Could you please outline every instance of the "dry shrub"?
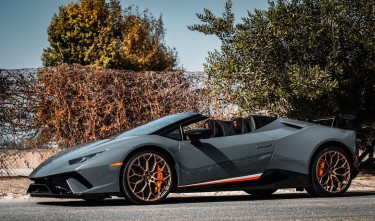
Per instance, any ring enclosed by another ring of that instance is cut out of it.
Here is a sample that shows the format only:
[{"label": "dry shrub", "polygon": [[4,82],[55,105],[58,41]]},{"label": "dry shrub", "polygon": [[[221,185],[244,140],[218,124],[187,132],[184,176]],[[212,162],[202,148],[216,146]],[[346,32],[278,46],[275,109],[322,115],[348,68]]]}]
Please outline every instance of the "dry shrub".
[{"label": "dry shrub", "polygon": [[204,97],[202,90],[192,90],[190,82],[182,72],[142,72],[107,70],[98,70],[80,66],[61,66],[52,68],[44,68],[39,71],[39,85],[43,86],[37,94],[39,102],[39,108],[36,115],[38,122],[42,129],[40,136],[42,140],[56,141],[65,146],[70,146],[104,137],[133,127],[159,117],[178,112],[198,112]]},{"label": "dry shrub", "polygon": [[28,141],[35,137],[38,131],[36,125],[34,113],[38,107],[38,101],[35,92],[39,90],[38,85],[36,82],[37,74],[38,69],[19,69],[17,70],[0,70],[0,146],[6,146],[9,148],[15,147],[22,148],[26,148]]}]

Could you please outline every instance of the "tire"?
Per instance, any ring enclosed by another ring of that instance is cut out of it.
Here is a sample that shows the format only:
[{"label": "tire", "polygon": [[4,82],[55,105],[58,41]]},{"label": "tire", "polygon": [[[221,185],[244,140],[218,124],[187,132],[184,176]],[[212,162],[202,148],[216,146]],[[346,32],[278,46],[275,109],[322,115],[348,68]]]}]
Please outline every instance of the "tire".
[{"label": "tire", "polygon": [[306,188],[307,192],[314,196],[327,197],[332,197],[339,196],[345,193],[349,187],[353,178],[353,167],[352,162],[345,151],[340,148],[336,147],[327,147],[320,151],[313,160],[310,169],[310,187]]},{"label": "tire", "polygon": [[145,151],[134,154],[126,164],[122,173],[122,187],[125,198],[129,201],[136,204],[155,204],[164,200],[171,190],[174,180],[174,172],[168,159],[162,153],[154,151]]},{"label": "tire", "polygon": [[317,192],[315,190],[312,186],[305,188],[306,192],[312,196],[314,197],[318,196]]},{"label": "tire", "polygon": [[273,193],[277,191],[277,189],[262,189],[258,190],[246,190],[245,192],[251,195],[259,197],[264,197],[272,195]]}]

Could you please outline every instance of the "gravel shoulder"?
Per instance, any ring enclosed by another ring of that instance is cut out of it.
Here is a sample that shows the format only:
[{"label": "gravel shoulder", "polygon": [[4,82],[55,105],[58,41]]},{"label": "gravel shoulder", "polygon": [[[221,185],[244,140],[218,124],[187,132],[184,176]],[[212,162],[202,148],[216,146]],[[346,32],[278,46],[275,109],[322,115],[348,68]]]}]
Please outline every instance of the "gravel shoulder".
[{"label": "gravel shoulder", "polygon": [[[0,201],[26,200],[30,200],[31,198],[26,192],[28,187],[32,182],[27,178],[0,178]],[[360,174],[358,177],[353,180],[351,185],[348,191],[351,192],[351,191],[355,192],[360,191],[375,191],[375,175]],[[173,194],[169,195],[172,197],[181,197],[188,196],[186,197],[195,196],[216,196],[239,195],[248,195],[242,191],[229,191],[227,192],[211,192],[195,193]],[[280,189],[275,193],[291,193],[296,192],[296,189]]]}]

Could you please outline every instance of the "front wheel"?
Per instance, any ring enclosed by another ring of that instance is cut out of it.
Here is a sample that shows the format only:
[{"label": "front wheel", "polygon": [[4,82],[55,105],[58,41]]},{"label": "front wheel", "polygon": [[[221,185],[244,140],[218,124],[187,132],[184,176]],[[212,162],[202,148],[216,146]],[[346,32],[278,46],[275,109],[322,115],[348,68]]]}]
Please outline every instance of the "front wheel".
[{"label": "front wheel", "polygon": [[313,160],[310,170],[311,183],[309,188],[307,188],[308,192],[312,195],[321,196],[337,196],[341,195],[345,193],[349,187],[351,183],[353,175],[353,169],[352,162],[348,156],[341,148],[335,147],[328,147],[319,152]]},{"label": "front wheel", "polygon": [[126,165],[123,172],[122,184],[124,192],[125,198],[130,201],[137,204],[154,204],[159,202],[166,198],[170,191],[172,186],[173,177],[171,165],[166,157],[162,154],[158,152],[148,151],[143,151],[145,152],[138,153],[131,157],[131,158]]}]

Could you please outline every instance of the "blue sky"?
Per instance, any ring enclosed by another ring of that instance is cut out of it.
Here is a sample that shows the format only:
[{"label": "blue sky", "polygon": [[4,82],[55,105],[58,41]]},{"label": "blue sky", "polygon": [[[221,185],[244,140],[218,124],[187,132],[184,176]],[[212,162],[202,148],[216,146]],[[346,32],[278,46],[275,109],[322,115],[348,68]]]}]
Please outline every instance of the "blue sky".
[{"label": "blue sky", "polygon": [[[0,69],[34,68],[42,66],[41,58],[41,54],[44,48],[48,47],[47,33],[47,29],[54,13],[58,13],[59,6],[68,4],[71,0],[0,0]],[[142,10],[148,8],[151,13],[156,17],[162,14],[165,27],[167,30],[165,39],[168,46],[176,48],[179,54],[180,62],[187,71],[202,71],[204,62],[208,52],[220,48],[220,43],[217,38],[188,30],[186,26],[199,23],[196,13],[202,13],[204,8],[207,8],[217,15],[221,14],[224,10],[225,0],[126,0],[120,0],[121,4],[123,8],[133,4],[138,6]],[[268,6],[267,0],[233,0],[233,10],[236,16],[236,22],[241,22],[240,18],[247,15],[247,10],[253,11],[255,8],[260,9],[266,9]]]}]

